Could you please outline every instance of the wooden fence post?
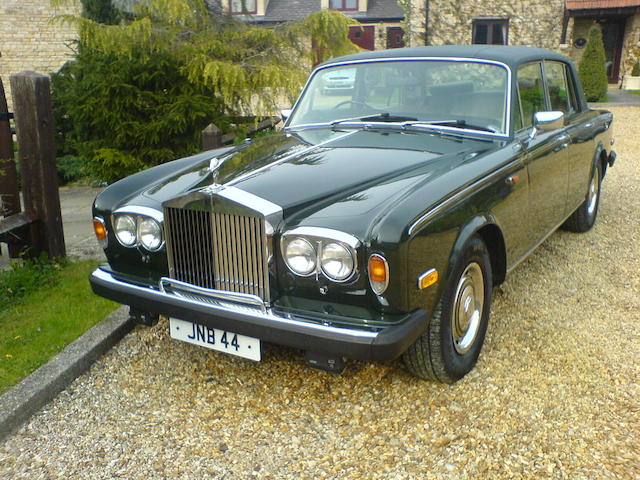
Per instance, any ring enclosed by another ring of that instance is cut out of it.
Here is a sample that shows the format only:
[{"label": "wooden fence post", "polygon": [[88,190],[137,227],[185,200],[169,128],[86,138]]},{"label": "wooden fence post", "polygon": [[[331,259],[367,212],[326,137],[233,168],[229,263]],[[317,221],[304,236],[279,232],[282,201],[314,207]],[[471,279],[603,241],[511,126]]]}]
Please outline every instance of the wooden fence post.
[{"label": "wooden fence post", "polygon": [[[10,124],[10,114],[9,114],[2,80],[0,78],[0,202],[1,214],[7,217],[20,212],[21,208],[16,169],[13,150],[13,141]],[[19,246],[14,244],[9,244],[9,253],[10,257],[15,258],[19,256],[20,250]]]},{"label": "wooden fence post", "polygon": [[58,258],[65,256],[65,247],[59,197],[57,171],[55,163],[55,153],[53,119],[50,90],[50,81],[48,76],[26,71],[11,76],[10,80],[12,93],[21,172],[22,188],[26,210],[34,211],[39,219],[38,227],[29,240],[30,250],[28,254],[36,257],[42,250],[51,257]]},{"label": "wooden fence post", "polygon": [[203,151],[206,151],[222,147],[222,132],[217,126],[213,124],[209,124],[201,133],[202,143],[202,147]]}]

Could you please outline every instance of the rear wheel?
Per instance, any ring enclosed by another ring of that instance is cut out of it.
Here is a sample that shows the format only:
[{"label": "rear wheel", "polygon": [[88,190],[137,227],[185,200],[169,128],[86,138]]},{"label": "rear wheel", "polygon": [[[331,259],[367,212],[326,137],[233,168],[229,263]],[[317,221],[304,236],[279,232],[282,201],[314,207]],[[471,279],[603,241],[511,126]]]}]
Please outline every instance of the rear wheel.
[{"label": "rear wheel", "polygon": [[452,383],[466,375],[475,365],[484,341],[491,306],[492,276],[489,254],[483,241],[478,237],[473,237],[466,245],[463,252],[455,266],[451,277],[433,314],[428,328],[406,352],[403,357],[404,362],[410,372],[423,379]]},{"label": "rear wheel", "polygon": [[598,212],[601,189],[602,173],[602,167],[600,162],[596,158],[591,176],[588,189],[585,197],[585,201],[573,213],[566,221],[563,225],[563,229],[578,233],[583,233],[591,229],[595,222]]}]

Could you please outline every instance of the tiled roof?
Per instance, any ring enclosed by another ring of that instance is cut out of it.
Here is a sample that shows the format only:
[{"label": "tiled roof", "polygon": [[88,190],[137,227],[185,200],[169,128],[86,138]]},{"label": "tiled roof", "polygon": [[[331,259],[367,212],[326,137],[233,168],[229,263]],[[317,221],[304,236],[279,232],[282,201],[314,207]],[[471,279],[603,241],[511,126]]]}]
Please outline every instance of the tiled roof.
[{"label": "tiled roof", "polygon": [[[299,20],[320,9],[320,0],[270,0],[264,16],[254,16],[252,19],[256,21],[273,22]],[[369,19],[381,20],[386,19],[402,19],[404,15],[402,10],[398,5],[396,0],[368,0],[368,10],[365,12],[343,12],[347,15],[361,21],[365,21]]]},{"label": "tiled roof", "polygon": [[599,9],[614,8],[636,7],[640,7],[640,0],[567,0],[567,10]]}]

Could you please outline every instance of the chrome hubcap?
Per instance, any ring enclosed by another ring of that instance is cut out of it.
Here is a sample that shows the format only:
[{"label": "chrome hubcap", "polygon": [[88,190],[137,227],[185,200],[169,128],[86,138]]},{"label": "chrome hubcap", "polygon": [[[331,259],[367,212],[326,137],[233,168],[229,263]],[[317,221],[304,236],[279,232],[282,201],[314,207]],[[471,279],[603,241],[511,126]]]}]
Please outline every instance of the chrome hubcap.
[{"label": "chrome hubcap", "polygon": [[458,283],[455,294],[453,309],[451,330],[453,343],[456,350],[459,354],[464,354],[472,347],[479,331],[483,312],[484,300],[484,280],[482,271],[480,265],[474,262],[468,265],[464,271]]},{"label": "chrome hubcap", "polygon": [[596,169],[590,183],[589,190],[587,196],[587,212],[589,216],[592,216],[595,212],[597,204],[600,182],[598,170]]}]

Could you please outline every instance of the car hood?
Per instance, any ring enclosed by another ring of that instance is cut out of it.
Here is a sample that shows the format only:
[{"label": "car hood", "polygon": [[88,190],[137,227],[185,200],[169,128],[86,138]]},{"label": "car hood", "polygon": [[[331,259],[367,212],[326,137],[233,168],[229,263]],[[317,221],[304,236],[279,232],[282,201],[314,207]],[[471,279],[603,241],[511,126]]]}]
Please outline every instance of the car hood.
[{"label": "car hood", "polygon": [[138,199],[130,198],[128,203],[159,203],[213,184],[233,186],[282,206],[286,226],[306,225],[329,226],[363,236],[374,218],[416,189],[444,175],[470,159],[495,147],[495,142],[436,133],[409,133],[383,129],[334,131],[330,129],[310,129],[297,132],[285,132],[258,139],[231,150],[198,154],[186,168],[177,169],[150,187],[137,192]]}]

